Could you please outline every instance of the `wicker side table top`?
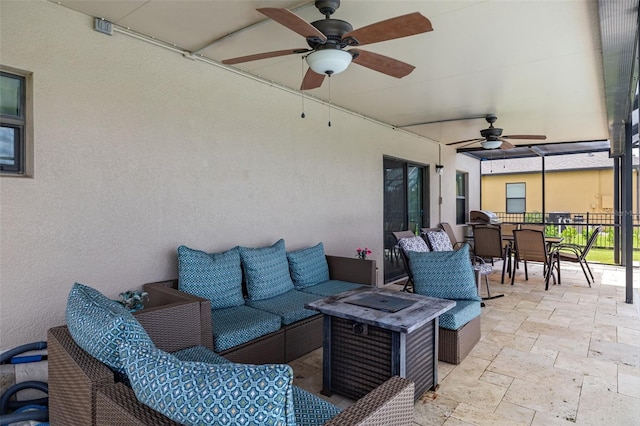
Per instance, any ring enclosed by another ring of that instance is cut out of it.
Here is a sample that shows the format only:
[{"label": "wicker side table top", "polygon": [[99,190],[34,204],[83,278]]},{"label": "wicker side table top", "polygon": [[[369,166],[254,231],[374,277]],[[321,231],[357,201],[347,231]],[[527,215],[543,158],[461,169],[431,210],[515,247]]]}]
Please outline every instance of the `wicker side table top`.
[{"label": "wicker side table top", "polygon": [[[455,306],[455,301],[435,298],[411,293],[392,291],[383,289],[362,287],[358,289],[345,292],[308,303],[305,307],[325,314],[374,326],[398,332],[409,333],[417,329]],[[363,297],[376,296],[393,299],[398,298],[415,302],[404,309],[393,312],[352,304]]]}]

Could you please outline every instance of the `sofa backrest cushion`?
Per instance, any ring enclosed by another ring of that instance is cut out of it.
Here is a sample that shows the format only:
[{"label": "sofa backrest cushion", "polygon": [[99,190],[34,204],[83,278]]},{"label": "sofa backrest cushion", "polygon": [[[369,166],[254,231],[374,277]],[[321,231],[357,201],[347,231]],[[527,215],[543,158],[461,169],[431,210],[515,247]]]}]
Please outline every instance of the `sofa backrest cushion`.
[{"label": "sofa backrest cushion", "polygon": [[137,398],[143,403],[179,423],[189,425],[211,424],[230,425],[295,425],[295,415],[293,405],[293,370],[287,365],[210,364],[198,362],[181,361],[161,350],[145,347],[123,344],[120,349],[120,354],[133,390]]},{"label": "sofa backrest cushion", "polygon": [[290,252],[287,253],[287,257],[291,276],[294,285],[297,289],[301,289],[315,285],[329,280],[329,269],[324,250],[323,242],[315,246]]},{"label": "sofa backrest cushion", "polygon": [[247,292],[249,300],[262,300],[274,297],[294,289],[289,270],[289,265],[287,259],[284,240],[282,239],[269,247],[255,248],[239,247],[246,283]]},{"label": "sofa backrest cushion", "polygon": [[415,293],[440,298],[455,300],[481,300],[478,294],[475,277],[470,260],[468,244],[456,251],[407,252],[410,267],[413,277]]},{"label": "sofa backrest cushion", "polygon": [[78,345],[92,356],[121,374],[125,372],[120,362],[119,347],[124,342],[134,343],[144,347],[155,347],[149,336],[141,325],[125,307],[117,302],[109,299],[98,291],[90,287],[75,282],[69,294],[66,311],[66,320],[69,331],[74,340]]},{"label": "sofa backrest cushion", "polygon": [[239,251],[237,247],[222,253],[207,253],[203,251],[192,249],[181,245],[177,250],[178,260],[178,286],[179,290],[210,300],[212,309],[218,309],[239,306],[244,304],[244,298],[242,292],[242,271]]}]

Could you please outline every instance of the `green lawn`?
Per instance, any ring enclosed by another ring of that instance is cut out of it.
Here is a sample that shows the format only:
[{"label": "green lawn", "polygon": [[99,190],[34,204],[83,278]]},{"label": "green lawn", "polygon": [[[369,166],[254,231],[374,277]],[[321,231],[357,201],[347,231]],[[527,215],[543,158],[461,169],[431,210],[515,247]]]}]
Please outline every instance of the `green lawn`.
[{"label": "green lawn", "polygon": [[[614,257],[612,249],[608,249],[592,248],[587,256],[587,260],[597,262],[608,264],[614,264]],[[636,261],[640,261],[640,251],[634,249],[633,254],[633,259]]]}]

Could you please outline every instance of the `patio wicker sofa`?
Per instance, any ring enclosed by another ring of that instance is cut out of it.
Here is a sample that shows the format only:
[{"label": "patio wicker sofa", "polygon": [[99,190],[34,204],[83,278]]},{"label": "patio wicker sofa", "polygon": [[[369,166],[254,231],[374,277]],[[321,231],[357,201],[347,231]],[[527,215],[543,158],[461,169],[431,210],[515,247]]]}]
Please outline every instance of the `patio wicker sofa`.
[{"label": "patio wicker sofa", "polygon": [[[291,384],[294,376],[287,365],[268,365],[262,366],[235,364],[203,346],[200,303],[187,301],[163,304],[152,299],[144,309],[133,316],[125,309],[89,287],[75,284],[70,293],[67,309],[67,325],[52,328],[48,331],[49,379],[49,410],[51,425],[149,425],[216,424],[221,420],[215,417],[223,404],[233,404],[227,412],[246,411],[250,417],[256,412],[242,409],[244,403],[263,404],[257,411],[269,416],[275,412],[286,416],[286,422],[279,420],[275,424],[320,425],[410,425],[413,420],[414,383],[398,377],[393,377],[342,412],[335,406]],[[178,390],[193,388],[179,385],[203,382],[215,388],[200,394],[200,403],[211,404],[208,408],[189,409],[187,394]],[[245,395],[251,395],[241,403],[224,390],[228,383],[244,382],[249,388]],[[258,382],[266,381],[275,386],[286,387],[286,391],[262,393],[262,387],[254,384],[254,374],[260,374]],[[177,421],[175,412],[183,416],[194,416],[194,421]],[[204,370],[208,373],[190,377],[189,372]],[[221,385],[208,379],[210,375],[219,377]],[[154,383],[164,375],[171,378],[164,382]],[[237,419],[224,418],[230,424],[238,423]],[[264,422],[249,419],[247,425]],[[218,369],[231,376],[217,375]],[[246,375],[236,374],[235,370],[246,371]],[[281,380],[272,380],[277,371]],[[173,412],[176,404],[186,404]]]},{"label": "patio wicker sofa", "polygon": [[[235,248],[223,253],[211,254],[181,246],[178,250],[178,279],[145,284],[144,289],[155,303],[197,302],[200,306],[200,320],[203,344],[231,361],[254,364],[287,363],[322,346],[323,333],[322,315],[303,307],[306,303],[365,285],[375,285],[376,273],[374,261],[325,255],[323,244],[287,253],[284,249],[284,241],[280,240],[270,247],[256,248]],[[212,293],[202,288],[217,280],[218,291]],[[216,279],[216,270],[227,272]],[[229,273],[230,267],[235,273]]]}]

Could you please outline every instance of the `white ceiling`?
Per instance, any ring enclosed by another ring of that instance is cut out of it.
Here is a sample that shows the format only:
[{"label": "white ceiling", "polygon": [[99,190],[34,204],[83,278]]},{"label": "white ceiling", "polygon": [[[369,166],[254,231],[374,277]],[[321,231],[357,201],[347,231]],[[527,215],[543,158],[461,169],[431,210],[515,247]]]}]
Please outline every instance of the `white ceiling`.
[{"label": "white ceiling", "polygon": [[[430,19],[435,30],[424,34],[368,45],[364,49],[398,59],[416,66],[412,74],[399,80],[352,63],[346,71],[331,78],[331,100],[334,104],[395,126],[479,116],[494,112],[499,117],[495,127],[502,127],[505,134],[546,134],[548,142],[557,142],[608,139],[608,133],[597,0],[459,1],[389,1],[345,0],[332,17],[350,22],[355,29],[378,21],[416,11]],[[308,47],[304,38],[254,10],[259,7],[283,7],[292,9],[307,22],[324,18],[311,2],[279,1],[237,1],[143,0],[112,1],[90,0],[86,1],[60,1],[62,5],[177,46],[217,61],[228,58],[278,50]],[[296,89],[300,87],[303,72],[301,55],[290,55],[241,64],[237,67],[268,80]],[[405,129],[444,143],[477,137],[487,125],[483,118],[409,127]],[[323,86],[306,93],[325,100],[329,98],[329,85],[326,80]],[[246,30],[224,37],[228,34],[249,26]]]}]

